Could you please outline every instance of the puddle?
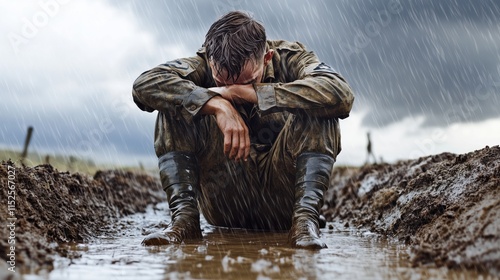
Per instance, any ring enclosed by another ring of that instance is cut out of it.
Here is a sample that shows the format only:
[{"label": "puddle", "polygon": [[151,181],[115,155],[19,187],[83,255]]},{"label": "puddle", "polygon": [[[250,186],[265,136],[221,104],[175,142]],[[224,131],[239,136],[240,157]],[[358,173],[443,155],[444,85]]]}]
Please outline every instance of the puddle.
[{"label": "puddle", "polygon": [[299,250],[288,248],[287,242],[287,233],[250,232],[243,230],[220,229],[210,226],[203,220],[204,240],[185,244],[155,247],[144,247],[140,245],[143,238],[143,229],[153,230],[168,217],[166,202],[153,207],[149,207],[146,213],[132,215],[124,218],[118,223],[119,233],[112,236],[103,236],[89,244],[73,245],[74,249],[80,253],[82,257],[74,259],[56,258],[54,270],[44,275],[23,275],[23,279],[185,279],[498,279],[488,275],[469,270],[449,270],[445,268],[412,268],[408,261],[407,246],[388,241],[368,232],[358,232],[347,230],[340,225],[328,224],[326,229],[322,229],[322,237],[329,248],[318,251]]}]

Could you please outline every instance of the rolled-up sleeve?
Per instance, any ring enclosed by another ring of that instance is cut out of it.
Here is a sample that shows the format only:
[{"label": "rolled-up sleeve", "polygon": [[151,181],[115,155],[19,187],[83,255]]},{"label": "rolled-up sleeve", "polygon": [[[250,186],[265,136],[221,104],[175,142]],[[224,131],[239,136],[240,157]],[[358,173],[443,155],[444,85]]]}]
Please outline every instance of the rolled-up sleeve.
[{"label": "rolled-up sleeve", "polygon": [[179,111],[189,122],[195,117],[206,102],[218,94],[209,90],[202,86],[207,78],[206,62],[200,57],[192,57],[190,58],[179,59],[162,64],[150,70],[143,73],[135,80],[132,91],[133,99],[137,106],[142,110],[152,112],[155,110],[162,111],[167,111],[172,110]]},{"label": "rolled-up sleeve", "polygon": [[274,88],[274,84],[255,84],[254,88],[257,94],[258,100],[258,105],[260,109],[260,110],[265,111],[271,109],[277,105],[276,102],[276,97]]}]

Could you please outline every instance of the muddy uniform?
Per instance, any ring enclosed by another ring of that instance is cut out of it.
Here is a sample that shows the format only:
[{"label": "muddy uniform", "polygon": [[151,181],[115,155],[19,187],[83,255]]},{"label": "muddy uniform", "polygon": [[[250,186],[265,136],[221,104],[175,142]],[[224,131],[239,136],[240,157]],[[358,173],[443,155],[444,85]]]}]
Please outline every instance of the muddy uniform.
[{"label": "muddy uniform", "polygon": [[274,49],[273,61],[266,66],[262,83],[254,85],[259,104],[234,105],[248,126],[251,142],[250,160],[237,162],[227,159],[223,152],[223,136],[213,115],[202,115],[198,112],[208,100],[218,94],[207,89],[216,86],[203,47],[197,52],[197,56],[171,61],[143,73],[134,83],[133,98],[140,109],[150,112],[158,110],[154,145],[161,169],[163,156],[168,152],[179,151],[196,154],[199,170],[199,183],[201,192],[198,198],[201,211],[209,223],[220,226],[266,229],[290,229],[294,201],[295,161],[298,155],[305,152],[315,152],[329,155],[335,158],[341,149],[338,119],[348,117],[354,98],[350,88],[343,78],[330,67],[319,61],[315,54],[306,50],[302,44],[283,41],[267,41],[268,49]]}]

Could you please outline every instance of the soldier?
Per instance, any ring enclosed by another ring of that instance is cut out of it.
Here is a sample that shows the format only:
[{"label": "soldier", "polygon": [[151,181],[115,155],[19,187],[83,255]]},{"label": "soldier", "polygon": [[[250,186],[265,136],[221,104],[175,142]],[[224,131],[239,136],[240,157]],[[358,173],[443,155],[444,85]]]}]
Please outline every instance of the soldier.
[{"label": "soldier", "polygon": [[367,165],[369,164],[370,156],[373,160],[373,163],[376,164],[377,162],[376,158],[373,152],[372,143],[370,135],[370,132],[367,132],[367,156],[366,158],[365,165]]},{"label": "soldier", "polygon": [[179,243],[186,239],[201,238],[199,209],[210,224],[225,227],[267,230],[289,230],[289,241],[293,247],[318,249],[327,247],[319,236],[319,213],[335,159],[341,149],[338,119],[348,117],[354,99],[351,89],[341,76],[298,42],[267,41],[263,26],[243,11],[232,11],[212,24],[206,36],[204,44],[196,56],[169,61],[141,74],[133,85],[133,99],[140,109],[150,112],[158,111],[154,145],[159,161],[161,182],[167,196],[173,219],[165,232],[151,234],[144,239],[143,245],[157,245]]}]

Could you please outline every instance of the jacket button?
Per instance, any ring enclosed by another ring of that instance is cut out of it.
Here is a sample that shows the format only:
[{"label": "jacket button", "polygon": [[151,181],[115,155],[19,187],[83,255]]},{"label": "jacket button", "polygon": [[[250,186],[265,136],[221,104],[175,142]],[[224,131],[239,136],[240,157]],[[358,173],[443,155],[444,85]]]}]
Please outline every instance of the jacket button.
[{"label": "jacket button", "polygon": [[196,105],[192,105],[188,108],[193,111],[198,107]]}]

